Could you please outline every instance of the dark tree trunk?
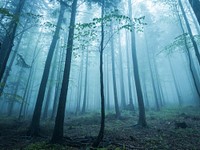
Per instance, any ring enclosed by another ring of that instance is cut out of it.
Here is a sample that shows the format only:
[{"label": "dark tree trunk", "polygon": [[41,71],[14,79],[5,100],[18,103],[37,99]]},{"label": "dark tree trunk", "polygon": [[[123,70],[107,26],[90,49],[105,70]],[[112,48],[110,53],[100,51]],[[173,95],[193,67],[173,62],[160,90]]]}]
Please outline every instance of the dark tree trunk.
[{"label": "dark tree trunk", "polygon": [[61,66],[63,66],[62,63],[64,60],[64,53],[65,49],[63,49],[60,51],[60,55],[59,62],[57,72],[57,77],[56,82],[57,80],[56,84],[54,97],[53,108],[51,116],[51,120],[54,120],[56,116],[56,112],[58,104],[59,97],[61,89],[61,82],[60,82],[63,75],[62,70],[63,67]]},{"label": "dark tree trunk", "polygon": [[193,14],[193,10],[191,6],[190,8],[190,4],[188,4],[187,7],[189,11],[189,13],[191,16],[193,21],[198,34],[200,34],[200,25],[198,23],[198,19],[197,21],[196,16],[197,15]]},{"label": "dark tree trunk", "polygon": [[47,57],[43,74],[41,82],[39,89],[39,93],[38,94],[34,111],[32,119],[28,133],[30,135],[34,136],[38,136],[39,134],[39,127],[41,114],[43,101],[44,101],[44,97],[46,89],[47,81],[48,81],[49,73],[53,56],[56,45],[59,38],[59,34],[62,22],[64,16],[65,6],[61,4],[59,5],[61,5],[60,10],[60,11],[57,23],[55,32],[51,43],[49,51]]},{"label": "dark tree trunk", "polygon": [[[10,24],[8,31],[9,31],[6,35],[1,46],[0,55],[0,82],[2,81],[3,75],[5,71],[8,59],[10,55],[14,42],[15,35],[17,28],[19,19],[18,17],[18,20],[14,19],[13,20]],[[22,10],[25,3],[25,0],[20,0],[18,5],[15,11],[15,16],[20,16]]]},{"label": "dark tree trunk", "polygon": [[103,58],[104,42],[104,23],[103,19],[104,15],[104,8],[105,0],[102,0],[101,15],[102,20],[101,21],[101,39],[100,56],[100,86],[101,102],[101,126],[99,132],[99,133],[96,140],[94,142],[92,146],[94,147],[98,147],[98,146],[102,140],[104,135],[105,121],[105,100],[104,93],[103,72]]},{"label": "dark tree trunk", "polygon": [[[184,42],[188,58],[190,71],[192,76],[193,84],[194,82],[195,89],[198,95],[199,103],[200,105],[200,86],[199,86],[200,84],[197,72],[195,67],[194,64],[193,60],[192,60],[189,48],[187,41],[187,39],[184,35]],[[183,35],[185,32],[183,26],[183,24],[181,20],[180,14],[179,13],[177,8],[176,12],[177,11],[179,22]]]},{"label": "dark tree trunk", "polygon": [[79,0],[74,0],[72,4],[72,8],[71,15],[69,31],[66,54],[63,79],[62,83],[60,96],[59,99],[57,112],[54,129],[53,134],[51,141],[53,143],[57,143],[61,141],[63,137],[64,122],[65,110],[66,105],[66,101],[68,90],[69,81],[71,64],[72,53],[73,45],[74,29],[76,16],[77,2]]},{"label": "dark tree trunk", "polygon": [[200,1],[198,0],[189,0],[189,2],[195,14],[199,24],[200,26]]},{"label": "dark tree trunk", "polygon": [[[138,125],[142,126],[143,127],[147,126],[146,119],[144,104],[143,96],[142,91],[140,80],[139,74],[138,63],[136,51],[135,35],[135,31],[133,27],[133,31],[131,33],[131,39],[132,55],[133,62],[134,74],[135,84],[136,88],[138,104],[139,112],[139,116]],[[129,17],[132,18],[132,13],[131,0],[127,1],[129,2]]]},{"label": "dark tree trunk", "polygon": [[25,117],[25,113],[23,115],[23,108],[25,112],[25,110],[25,109],[28,104],[28,102],[26,98],[30,90],[30,83],[31,83],[34,71],[32,70],[34,70],[33,66],[36,58],[36,52],[39,42],[41,35],[41,33],[40,33],[37,39],[36,45],[34,49],[33,58],[31,63],[31,67],[28,74],[28,78],[26,83],[25,90],[23,94],[22,101],[20,108],[18,119],[19,120],[20,120]]},{"label": "dark tree trunk", "polygon": [[[17,44],[13,55],[12,56],[10,61],[6,69],[3,77],[1,82],[3,83],[0,87],[0,97],[2,95],[5,85],[6,85],[9,74],[10,71],[15,59],[20,45],[23,35],[22,33],[19,38],[19,40]],[[27,23],[28,22],[26,22],[25,27]]]},{"label": "dark tree trunk", "polygon": [[200,66],[200,55],[197,44],[193,36],[192,31],[190,26],[185,12],[182,4],[181,0],[179,0],[179,5],[181,9],[181,11],[183,15],[183,17],[185,21],[187,27],[188,33],[189,35],[194,48],[195,54],[197,58],[199,66]]}]

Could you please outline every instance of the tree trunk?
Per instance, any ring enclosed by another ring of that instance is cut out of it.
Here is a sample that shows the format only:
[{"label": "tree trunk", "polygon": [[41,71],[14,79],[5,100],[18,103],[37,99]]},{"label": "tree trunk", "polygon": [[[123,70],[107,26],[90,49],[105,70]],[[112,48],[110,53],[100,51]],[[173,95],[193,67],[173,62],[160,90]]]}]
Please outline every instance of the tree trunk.
[{"label": "tree trunk", "polygon": [[106,84],[107,83],[106,87],[107,85],[107,91],[106,89],[107,92],[107,96],[106,94],[107,100],[107,106],[106,104],[108,112],[110,109],[110,88],[109,84],[110,86],[109,81],[110,81],[109,78],[109,55],[107,52],[107,60],[106,67],[104,68],[108,69],[106,71],[107,75],[106,73],[107,78],[106,82],[107,80]]},{"label": "tree trunk", "polygon": [[175,88],[178,99],[179,105],[182,106],[181,93],[180,95],[179,87],[177,81],[175,77],[174,71],[172,66],[171,59],[168,57],[169,62],[170,66],[170,70],[171,70],[173,81]]},{"label": "tree trunk", "polygon": [[189,2],[195,14],[199,24],[200,26],[200,1],[198,0],[189,0]]},{"label": "tree trunk", "polygon": [[156,110],[159,111],[160,109],[159,101],[158,96],[158,94],[156,90],[156,85],[155,80],[157,79],[154,78],[152,64],[150,58],[150,54],[147,41],[146,38],[147,37],[143,37],[145,38],[146,50],[148,63],[150,71],[150,75],[153,89],[154,96],[155,98]]},{"label": "tree trunk", "polygon": [[[111,40],[111,47],[112,61],[112,72],[113,84],[114,98],[115,110],[116,114],[116,118],[119,118],[121,114],[120,113],[118,101],[117,90],[116,80],[115,65],[115,57],[114,44],[113,37]],[[113,35],[113,26],[111,21],[111,25],[110,32],[111,30],[111,35]]]},{"label": "tree trunk", "polygon": [[38,94],[34,111],[32,119],[28,133],[30,135],[34,136],[38,136],[39,134],[39,130],[40,118],[42,109],[42,105],[44,100],[45,90],[46,92],[46,87],[49,75],[49,73],[51,65],[52,59],[57,42],[57,41],[59,38],[59,34],[61,27],[62,21],[64,16],[65,6],[61,4],[59,5],[61,5],[60,10],[60,11],[57,23],[55,32],[51,43],[49,51],[47,57],[43,74],[41,82],[39,89],[39,93]]},{"label": "tree trunk", "polygon": [[86,66],[85,73],[85,78],[84,89],[83,104],[82,110],[82,114],[84,114],[86,110],[87,95],[87,88],[88,74],[88,47],[86,53],[85,51],[86,55],[86,59],[85,64],[86,65],[85,68]]},{"label": "tree trunk", "polygon": [[46,98],[46,101],[43,114],[42,118],[45,119],[47,119],[48,115],[48,111],[51,99],[52,96],[55,91],[55,89],[53,93],[54,86],[54,83],[51,83],[55,81],[55,77],[56,69],[55,71],[56,67],[56,62],[57,52],[54,56],[53,65],[50,76],[49,80],[50,78],[50,84],[49,82],[48,90]]},{"label": "tree trunk", "polygon": [[97,137],[97,138],[94,142],[92,146],[94,147],[98,147],[98,146],[103,138],[104,134],[105,122],[105,100],[104,93],[103,72],[103,58],[104,42],[104,19],[103,21],[104,15],[104,8],[105,0],[102,0],[101,15],[102,20],[101,21],[101,38],[100,55],[100,86],[101,102],[101,125],[98,136]]},{"label": "tree trunk", "polygon": [[118,35],[119,35],[119,55],[120,69],[120,83],[121,97],[121,105],[123,109],[126,107],[126,100],[125,95],[124,80],[123,67],[122,54],[122,50],[121,45],[120,41],[121,43],[120,31]]},{"label": "tree trunk", "polygon": [[[186,50],[189,63],[189,66],[192,77],[196,92],[197,92],[199,100],[199,106],[200,104],[200,86],[199,86],[200,84],[197,72],[195,67],[194,64],[193,60],[192,60],[188,44],[187,45],[187,40],[185,36],[184,37],[184,42]],[[183,35],[185,32],[183,26],[183,24],[181,20],[180,13],[179,15],[178,10],[176,10],[178,15],[179,22]]]},{"label": "tree trunk", "polygon": [[24,117],[25,117],[23,113],[23,108],[25,111],[25,107],[29,104],[27,104],[27,100],[26,98],[28,94],[26,93],[29,93],[30,87],[30,83],[31,83],[34,71],[32,70],[34,70],[33,66],[36,58],[36,52],[39,42],[39,40],[41,40],[40,38],[42,34],[40,33],[37,39],[36,45],[34,49],[32,62],[31,63],[31,67],[28,74],[28,79],[26,83],[25,90],[22,98],[22,102],[20,108],[18,119],[19,120],[20,120]]},{"label": "tree trunk", "polygon": [[[139,116],[138,125],[142,126],[143,127],[147,126],[146,119],[144,104],[144,101],[142,91],[140,80],[139,74],[138,63],[136,51],[135,34],[135,30],[136,29],[132,28],[131,37],[132,56],[133,61],[134,75],[135,82],[137,95],[138,104],[139,112]],[[132,9],[131,0],[128,0],[129,4],[129,16],[132,20]]]},{"label": "tree trunk", "polygon": [[[8,77],[12,66],[16,57],[20,44],[23,36],[23,34],[20,35],[20,36],[17,44],[13,55],[12,56],[7,68],[6,69],[3,77],[1,83],[3,83],[0,87],[0,97],[2,95],[4,88],[7,82]],[[25,27],[27,23],[26,21],[25,25]]]},{"label": "tree trunk", "polygon": [[56,112],[58,104],[59,97],[61,90],[61,82],[60,82],[63,75],[62,70],[63,67],[62,62],[64,62],[64,53],[65,49],[61,49],[60,52],[60,56],[58,66],[58,68],[56,72],[57,72],[56,83],[55,92],[54,97],[53,108],[51,116],[51,120],[54,120],[56,115]]},{"label": "tree trunk", "polygon": [[58,107],[57,112],[54,129],[53,134],[51,141],[52,143],[56,143],[63,139],[63,131],[64,119],[65,113],[66,101],[68,90],[69,81],[71,64],[72,53],[73,45],[74,29],[76,16],[77,2],[79,0],[74,0],[72,4],[72,8],[71,15],[69,31],[66,54],[63,79],[62,83],[60,96],[59,99]]},{"label": "tree trunk", "polygon": [[[8,28],[9,33],[7,33],[5,37],[1,46],[0,55],[0,82],[2,81],[3,75],[5,71],[7,62],[11,52],[12,48],[14,44],[14,40],[16,31],[17,29],[19,19],[18,17],[18,22],[16,19],[12,19],[14,20],[10,23],[9,30]],[[22,10],[25,3],[25,0],[20,0],[18,5],[15,11],[15,16],[20,16]]]},{"label": "tree trunk", "polygon": [[185,12],[182,4],[181,0],[177,1],[179,2],[179,5],[181,9],[181,11],[183,15],[183,17],[185,21],[187,27],[188,33],[190,37],[192,43],[195,51],[195,54],[197,58],[199,66],[200,66],[200,55],[197,44],[193,36],[192,31],[190,26]]},{"label": "tree trunk", "polygon": [[134,110],[133,97],[131,87],[131,81],[130,72],[131,74],[130,68],[130,64],[129,51],[128,44],[129,46],[128,42],[130,41],[128,38],[128,34],[126,31],[126,50],[127,62],[128,76],[128,83],[129,97],[129,102],[130,110]]},{"label": "tree trunk", "polygon": [[84,50],[82,48],[82,53],[80,65],[79,77],[78,82],[77,98],[76,112],[75,113],[77,116],[80,111],[80,105],[82,97],[82,81],[83,67],[84,54]]}]

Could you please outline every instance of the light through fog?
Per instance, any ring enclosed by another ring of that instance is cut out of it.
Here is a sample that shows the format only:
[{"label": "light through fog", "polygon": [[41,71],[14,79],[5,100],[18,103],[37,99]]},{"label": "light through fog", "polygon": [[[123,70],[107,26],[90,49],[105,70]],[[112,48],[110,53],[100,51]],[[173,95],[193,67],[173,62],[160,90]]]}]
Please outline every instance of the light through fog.
[{"label": "light through fog", "polygon": [[0,129],[0,144],[3,149],[94,149],[98,148],[113,149],[198,149],[200,136],[199,116],[200,94],[200,0],[194,0],[60,0],[1,0],[0,5]]}]

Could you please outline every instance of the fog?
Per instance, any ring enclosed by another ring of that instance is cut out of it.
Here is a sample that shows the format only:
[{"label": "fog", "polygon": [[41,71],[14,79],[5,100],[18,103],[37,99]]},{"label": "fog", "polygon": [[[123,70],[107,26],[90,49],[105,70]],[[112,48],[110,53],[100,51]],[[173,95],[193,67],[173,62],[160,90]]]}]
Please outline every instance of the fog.
[{"label": "fog", "polygon": [[200,0],[126,0],[72,0],[68,1],[62,0],[17,0],[13,1],[3,0],[0,3],[0,107],[0,116],[7,118],[14,118],[21,122],[27,121],[28,136],[36,136],[40,134],[40,127],[42,123],[48,120],[54,125],[55,124],[51,141],[56,143],[64,136],[65,128],[63,130],[64,123],[68,124],[67,119],[91,114],[101,118],[101,127],[98,136],[92,146],[97,147],[102,139],[105,126],[105,116],[111,114],[117,119],[126,116],[127,112],[138,115],[132,123],[145,127],[149,124],[148,113],[153,111],[162,114],[163,110],[170,108],[178,110],[189,107],[197,109],[200,105],[200,19],[199,13],[200,7]]}]

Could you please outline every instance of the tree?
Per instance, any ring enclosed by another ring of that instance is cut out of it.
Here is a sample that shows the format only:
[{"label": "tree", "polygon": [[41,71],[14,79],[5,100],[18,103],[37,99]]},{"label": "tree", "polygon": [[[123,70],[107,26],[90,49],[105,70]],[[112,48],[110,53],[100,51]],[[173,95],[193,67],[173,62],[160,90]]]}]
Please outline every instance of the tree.
[{"label": "tree", "polygon": [[129,104],[130,110],[134,110],[133,97],[133,96],[131,88],[131,80],[130,73],[131,73],[130,68],[130,64],[129,51],[128,41],[129,42],[128,34],[126,31],[126,50],[127,62],[128,76],[128,83],[129,97]]},{"label": "tree", "polygon": [[183,7],[181,0],[178,0],[179,5],[182,13],[183,15],[183,17],[185,21],[187,27],[188,33],[190,37],[191,41],[193,45],[196,57],[197,57],[198,63],[200,66],[200,54],[198,48],[198,46],[196,42],[192,33],[191,26],[190,28],[189,22],[187,18],[186,14]]},{"label": "tree", "polygon": [[123,68],[122,54],[122,50],[121,46],[122,48],[120,41],[121,43],[121,38],[120,31],[118,35],[119,41],[119,55],[120,69],[120,82],[121,90],[120,88],[121,92],[121,105],[124,110],[126,107],[126,102],[125,89],[124,82],[124,78],[123,71],[124,73]]},{"label": "tree", "polygon": [[[119,118],[121,114],[120,113],[118,101],[117,89],[116,80],[115,65],[115,54],[114,41],[112,37],[111,42],[111,47],[112,63],[112,72],[113,84],[114,100],[115,108],[116,118]],[[111,36],[113,33],[113,25],[111,21],[111,28],[110,26]]]},{"label": "tree", "polygon": [[16,8],[12,21],[10,23],[7,34],[5,36],[1,45],[0,52],[0,82],[2,81],[3,75],[5,71],[7,62],[11,52],[12,48],[14,44],[15,35],[17,30],[17,28],[19,21],[22,10],[25,3],[25,0],[20,0]]},{"label": "tree", "polygon": [[96,140],[94,141],[93,146],[93,147],[97,147],[103,138],[104,134],[105,122],[105,102],[104,91],[103,74],[103,58],[104,42],[104,19],[103,21],[104,14],[105,0],[102,0],[101,11],[101,37],[100,54],[100,86],[101,102],[101,125],[99,133]]},{"label": "tree", "polygon": [[184,45],[186,50],[186,54],[187,58],[188,58],[190,71],[192,78],[195,88],[196,91],[198,95],[198,96],[200,100],[200,90],[198,74],[195,67],[194,62],[191,57],[191,54],[190,49],[188,45],[187,39],[187,35],[185,35],[185,30],[184,30],[182,21],[179,13],[177,7],[176,10],[178,16],[178,20],[183,36]]},{"label": "tree", "polygon": [[189,2],[194,12],[200,26],[200,1],[198,0],[189,0]]},{"label": "tree", "polygon": [[[139,116],[138,125],[142,126],[143,127],[147,126],[145,112],[143,96],[142,91],[140,80],[138,65],[137,55],[136,51],[135,34],[135,29],[131,29],[133,30],[131,33],[131,42],[132,54],[133,64],[134,72],[134,76],[136,88],[138,102],[139,112]],[[132,20],[132,9],[131,0],[128,0],[129,8],[129,16]]]},{"label": "tree", "polygon": [[39,134],[40,117],[41,117],[42,106],[44,99],[45,92],[50,70],[52,60],[56,45],[59,38],[59,34],[61,27],[61,26],[63,19],[65,10],[65,6],[60,3],[60,11],[57,23],[55,32],[51,43],[50,47],[45,64],[44,73],[43,71],[42,79],[40,85],[38,94],[34,111],[32,119],[28,132],[28,134],[34,136],[38,136]]},{"label": "tree", "polygon": [[73,40],[74,34],[74,29],[76,16],[77,8],[77,1],[79,0],[73,0],[71,13],[71,17],[70,22],[68,39],[66,53],[66,58],[65,62],[63,79],[62,83],[60,96],[59,99],[57,112],[56,117],[55,124],[51,141],[53,143],[58,143],[63,137],[63,129],[64,119],[65,113],[66,101],[68,90],[69,81],[71,64],[72,53],[74,38]]}]

